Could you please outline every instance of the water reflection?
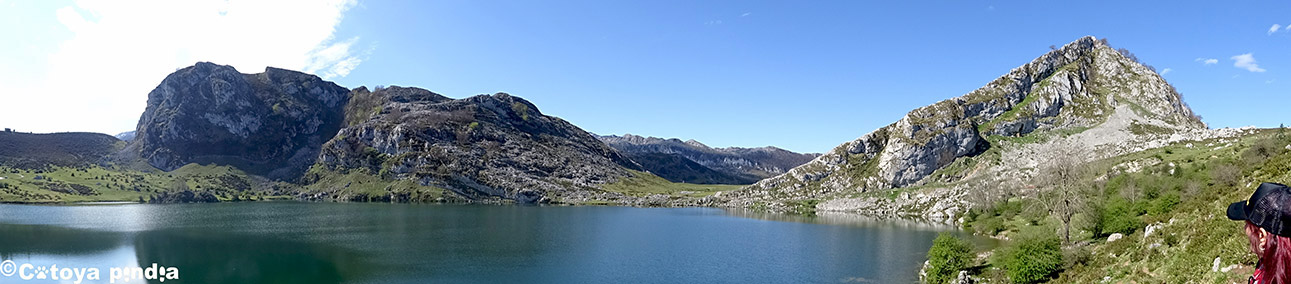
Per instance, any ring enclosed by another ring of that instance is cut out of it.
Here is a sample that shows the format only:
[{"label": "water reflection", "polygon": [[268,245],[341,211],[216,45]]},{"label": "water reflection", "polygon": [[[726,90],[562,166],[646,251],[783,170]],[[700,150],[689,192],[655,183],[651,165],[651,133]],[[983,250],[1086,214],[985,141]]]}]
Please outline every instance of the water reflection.
[{"label": "water reflection", "polygon": [[[123,234],[119,233],[43,225],[5,224],[0,223],[0,259],[13,259],[14,255],[37,254],[52,254],[69,255],[101,253],[124,245],[125,241]],[[90,239],[85,236],[96,236]]]},{"label": "water reflection", "polygon": [[225,204],[54,206],[0,205],[0,256],[10,259],[94,266],[180,267],[181,283],[482,283],[547,282],[553,283],[688,282],[912,282],[931,241],[945,226],[867,218],[854,215],[796,216],[707,208],[550,207],[260,202]]},{"label": "water reflection", "polygon": [[147,267],[155,263],[170,267],[179,267],[182,273],[181,278],[188,283],[336,283],[358,280],[373,273],[373,265],[363,260],[368,257],[347,249],[329,246],[282,240],[260,236],[248,236],[232,234],[216,234],[202,230],[162,230],[142,232],[135,235],[133,244],[139,267]]},{"label": "water reflection", "polygon": [[726,209],[726,214],[742,217],[776,221],[809,223],[835,225],[854,226],[876,228],[897,228],[910,230],[933,231],[949,231],[957,229],[955,226],[935,221],[888,218],[882,218],[852,213],[840,212],[817,212],[816,216],[811,216],[780,214],[769,213],[743,209]]}]

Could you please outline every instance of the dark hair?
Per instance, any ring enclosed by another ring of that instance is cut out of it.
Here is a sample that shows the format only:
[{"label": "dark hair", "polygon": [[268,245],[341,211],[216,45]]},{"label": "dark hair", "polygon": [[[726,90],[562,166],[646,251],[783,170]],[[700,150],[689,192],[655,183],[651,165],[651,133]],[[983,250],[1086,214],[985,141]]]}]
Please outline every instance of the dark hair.
[{"label": "dark hair", "polygon": [[[1261,244],[1263,253],[1260,257],[1258,265],[1263,271],[1261,279],[1256,279],[1262,284],[1291,284],[1291,238],[1274,234],[1267,234],[1267,239],[1265,243]],[[1258,234],[1248,233],[1252,246],[1259,243]],[[1260,228],[1254,224],[1248,221],[1247,226],[1248,232],[1257,232]]]}]

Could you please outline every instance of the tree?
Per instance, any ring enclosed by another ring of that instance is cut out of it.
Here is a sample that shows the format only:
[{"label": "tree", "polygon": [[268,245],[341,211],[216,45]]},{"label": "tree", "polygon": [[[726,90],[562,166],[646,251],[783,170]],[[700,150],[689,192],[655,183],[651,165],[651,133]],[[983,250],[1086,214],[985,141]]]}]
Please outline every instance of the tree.
[{"label": "tree", "polygon": [[967,241],[954,236],[943,231],[934,241],[927,255],[929,264],[925,281],[928,283],[946,283],[950,281],[955,277],[957,272],[966,269],[970,265],[974,258],[972,245]]},{"label": "tree", "polygon": [[1072,220],[1076,214],[1085,211],[1086,201],[1085,194],[1090,190],[1085,178],[1089,170],[1082,158],[1089,154],[1082,145],[1071,143],[1056,143],[1038,169],[1036,184],[1044,190],[1038,199],[1048,212],[1062,223],[1062,237],[1064,243],[1070,243],[1070,231]]}]

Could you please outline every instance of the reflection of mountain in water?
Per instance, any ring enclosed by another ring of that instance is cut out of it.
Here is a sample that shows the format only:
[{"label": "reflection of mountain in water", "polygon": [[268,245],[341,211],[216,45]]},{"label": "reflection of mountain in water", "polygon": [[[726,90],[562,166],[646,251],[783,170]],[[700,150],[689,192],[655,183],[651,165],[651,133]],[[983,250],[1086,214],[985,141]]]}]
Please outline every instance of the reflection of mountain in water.
[{"label": "reflection of mountain in water", "polygon": [[373,265],[365,261],[359,253],[343,248],[260,237],[218,234],[212,234],[208,231],[188,230],[141,231],[133,240],[140,268],[156,264],[181,268],[181,279],[191,283],[336,283],[356,280],[372,274]]},{"label": "reflection of mountain in water", "polygon": [[66,255],[89,254],[104,252],[123,245],[125,241],[122,233],[108,232],[43,225],[0,224],[0,235],[4,239],[0,243],[0,259],[12,259],[13,255],[34,254],[61,254]]},{"label": "reflection of mountain in water", "polygon": [[957,227],[942,223],[911,219],[882,218],[852,213],[826,212],[817,212],[816,216],[811,216],[780,214],[762,212],[745,209],[734,209],[727,209],[728,214],[734,216],[775,221],[793,222],[864,227],[877,228],[898,228],[907,230],[930,231],[943,231],[956,230]]}]

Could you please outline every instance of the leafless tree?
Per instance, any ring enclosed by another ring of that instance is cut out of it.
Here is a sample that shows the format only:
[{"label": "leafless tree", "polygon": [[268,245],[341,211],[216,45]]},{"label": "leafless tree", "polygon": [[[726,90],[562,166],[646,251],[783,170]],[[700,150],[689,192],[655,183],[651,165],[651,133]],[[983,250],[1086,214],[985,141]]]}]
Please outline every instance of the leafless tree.
[{"label": "leafless tree", "polygon": [[1083,145],[1071,143],[1056,143],[1047,153],[1047,159],[1038,166],[1038,171],[1035,177],[1035,183],[1042,190],[1038,199],[1040,204],[1053,216],[1062,223],[1062,236],[1065,243],[1070,243],[1070,228],[1075,215],[1085,210],[1086,204],[1086,193],[1091,189],[1087,177],[1090,169],[1083,160],[1089,153]]}]

